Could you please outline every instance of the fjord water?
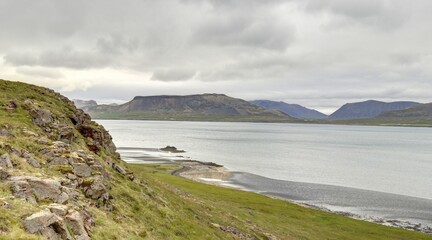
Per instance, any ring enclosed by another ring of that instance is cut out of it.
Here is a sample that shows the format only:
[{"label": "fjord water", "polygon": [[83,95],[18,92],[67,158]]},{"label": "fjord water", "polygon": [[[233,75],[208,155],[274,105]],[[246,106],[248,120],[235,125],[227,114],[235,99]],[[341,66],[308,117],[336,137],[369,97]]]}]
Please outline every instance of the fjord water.
[{"label": "fjord water", "polygon": [[[432,223],[432,128],[324,125],[301,124],[250,123],[182,122],[154,121],[98,120],[110,132],[124,159],[136,162],[142,160],[156,160],[160,157],[186,157],[194,160],[214,162],[225,166],[234,173],[231,183],[248,189],[317,204],[335,210],[344,210],[362,214],[376,212],[381,217],[409,220],[416,219],[424,223]],[[169,156],[154,149],[171,145],[188,152]],[[357,210],[363,207],[363,211],[355,211]]]}]

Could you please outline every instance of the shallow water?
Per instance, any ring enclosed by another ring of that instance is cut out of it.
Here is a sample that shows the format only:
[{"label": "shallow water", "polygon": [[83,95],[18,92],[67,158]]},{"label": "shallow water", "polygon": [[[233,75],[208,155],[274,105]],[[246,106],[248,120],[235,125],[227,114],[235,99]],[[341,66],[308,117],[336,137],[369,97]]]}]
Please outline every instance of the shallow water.
[{"label": "shallow water", "polygon": [[[302,198],[319,205],[347,210],[358,210],[364,207],[361,213],[383,215],[412,220],[417,217],[423,221],[432,218],[432,128],[414,128],[392,127],[293,124],[247,123],[179,122],[149,121],[127,121],[97,120],[110,131],[125,160],[137,162],[144,161],[157,162],[161,159],[188,158],[195,160],[216,162],[225,166],[232,171],[251,173],[237,176],[233,181],[256,191],[267,192],[293,199]],[[167,154],[153,149],[171,145],[188,152],[177,154]],[[332,185],[312,194],[320,188],[317,184]],[[281,186],[272,190],[269,186]],[[301,185],[291,184],[295,182]],[[310,185],[304,183],[316,183]]]}]

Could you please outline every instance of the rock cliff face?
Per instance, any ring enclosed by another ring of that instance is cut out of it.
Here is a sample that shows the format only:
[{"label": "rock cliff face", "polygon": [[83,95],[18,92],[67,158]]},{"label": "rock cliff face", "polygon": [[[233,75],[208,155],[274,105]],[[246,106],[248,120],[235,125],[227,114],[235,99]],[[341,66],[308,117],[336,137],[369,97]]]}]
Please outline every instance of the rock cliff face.
[{"label": "rock cliff face", "polygon": [[118,153],[110,135],[104,128],[91,120],[88,114],[75,107],[73,102],[51,90],[25,84],[0,80],[0,208],[9,220],[5,223],[0,221],[0,233],[6,233],[16,227],[24,229],[29,235],[40,235],[49,239],[91,239],[92,229],[95,224],[94,217],[88,209],[95,208],[108,212],[114,210],[114,200],[110,193],[112,178],[123,174],[125,179],[134,179],[123,166]]}]

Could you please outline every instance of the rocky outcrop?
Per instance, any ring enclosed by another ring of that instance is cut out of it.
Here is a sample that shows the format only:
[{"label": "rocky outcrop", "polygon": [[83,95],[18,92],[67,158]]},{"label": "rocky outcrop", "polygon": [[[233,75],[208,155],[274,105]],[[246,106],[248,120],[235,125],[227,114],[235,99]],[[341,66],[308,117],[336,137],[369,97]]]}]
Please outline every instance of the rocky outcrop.
[{"label": "rocky outcrop", "polygon": [[186,152],[184,150],[180,150],[173,146],[165,146],[167,147],[161,148],[159,150],[167,152],[176,153],[182,153]]},{"label": "rocky outcrop", "polygon": [[[11,124],[0,124],[0,145],[2,152],[0,156],[0,181],[1,187],[9,187],[12,195],[6,197],[12,201],[1,198],[0,207],[11,207],[15,211],[14,216],[18,216],[15,201],[19,201],[29,209],[45,209],[32,212],[26,212],[26,217],[21,219],[23,229],[32,234],[39,234],[48,239],[91,239],[91,229],[94,224],[93,216],[86,209],[90,207],[96,207],[103,211],[115,211],[114,200],[110,193],[113,174],[119,178],[128,177],[133,181],[133,176],[122,166],[119,155],[109,133],[101,126],[91,120],[90,116],[83,111],[75,108],[73,102],[51,90],[29,85],[17,83],[20,87],[27,89],[25,93],[3,105],[2,120]],[[6,84],[1,91],[9,91],[9,96],[15,96],[15,88],[8,89]],[[0,226],[0,234],[5,231]],[[15,119],[23,119],[22,123]]]},{"label": "rocky outcrop", "polygon": [[59,180],[51,179],[45,179],[36,177],[28,176],[13,176],[7,179],[7,181],[11,186],[12,192],[14,196],[27,200],[28,202],[36,204],[37,202],[49,200],[53,202],[60,203],[64,203],[68,201],[71,196],[77,195],[74,189],[69,188],[62,186],[62,184]]},{"label": "rocky outcrop", "polygon": [[84,212],[80,213],[79,211],[74,210],[70,207],[65,205],[51,204],[48,208],[33,214],[23,220],[23,224],[26,230],[31,233],[37,233],[48,239],[77,239],[85,240],[90,239],[89,230],[93,222],[87,220],[88,213]]}]

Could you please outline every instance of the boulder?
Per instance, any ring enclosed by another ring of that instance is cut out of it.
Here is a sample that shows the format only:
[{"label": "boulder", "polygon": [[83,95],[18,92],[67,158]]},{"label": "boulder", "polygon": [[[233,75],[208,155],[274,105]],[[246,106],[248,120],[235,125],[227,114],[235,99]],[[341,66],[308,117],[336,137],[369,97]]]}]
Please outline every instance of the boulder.
[{"label": "boulder", "polygon": [[40,126],[44,126],[53,122],[54,121],[52,115],[51,111],[46,109],[43,109],[36,107],[32,109],[29,112],[33,120],[33,122]]},{"label": "boulder", "polygon": [[4,154],[0,156],[0,167],[9,168],[13,168],[13,165],[10,157],[8,153],[4,153]]},{"label": "boulder", "polygon": [[73,173],[77,176],[82,177],[90,177],[92,172],[92,171],[91,167],[84,163],[77,163],[79,164],[74,164],[72,165],[73,169]]},{"label": "boulder", "polygon": [[69,232],[67,227],[65,221],[55,213],[47,209],[45,209],[30,216],[26,218],[23,222],[23,224],[26,230],[31,233],[36,234],[36,233],[41,235],[47,239],[78,239],[72,237]]},{"label": "boulder", "polygon": [[45,209],[32,215],[26,218],[23,222],[23,224],[26,230],[31,233],[36,233],[56,222],[61,220],[57,215],[51,212],[47,209]]},{"label": "boulder", "polygon": [[69,195],[63,191],[63,187],[59,181],[52,179],[43,179],[35,177],[23,176],[13,176],[8,179],[8,181],[12,186],[12,192],[15,196],[26,200],[32,203],[36,203],[43,200],[51,200],[58,203],[64,203],[69,199]]},{"label": "boulder", "polygon": [[[98,199],[104,194],[107,192],[107,189],[103,182],[104,182],[102,178],[100,177],[95,177],[97,178],[93,178],[91,183],[90,183],[88,187],[85,187],[85,193],[87,197],[94,199]],[[87,185],[83,183],[83,186]]]}]

